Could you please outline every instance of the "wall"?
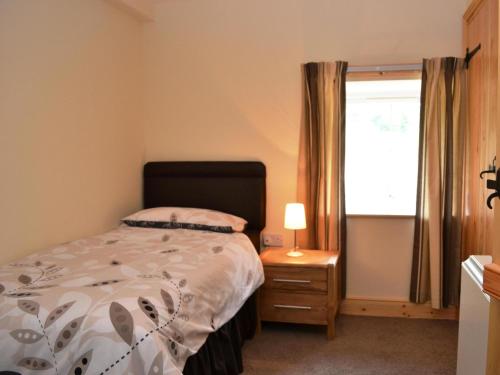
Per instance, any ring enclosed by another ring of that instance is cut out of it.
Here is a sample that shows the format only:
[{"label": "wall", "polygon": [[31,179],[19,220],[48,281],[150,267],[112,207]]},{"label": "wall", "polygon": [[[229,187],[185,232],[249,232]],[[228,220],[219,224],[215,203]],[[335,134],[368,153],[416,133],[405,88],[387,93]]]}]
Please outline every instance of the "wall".
[{"label": "wall", "polygon": [[154,10],[153,0],[105,0],[118,7],[131,15],[141,21],[146,22],[152,21],[154,18],[153,14]]},{"label": "wall", "polygon": [[[353,65],[360,65],[419,62],[424,57],[461,54],[461,19],[467,0],[384,0],[380,1],[362,0],[351,1],[307,0],[240,1],[218,0],[206,1],[172,0],[157,4],[154,23],[148,24],[145,29],[146,99],[146,159],[151,160],[262,160],[268,168],[268,232],[285,234],[286,245],[292,245],[292,234],[283,230],[284,204],[296,200],[296,167],[301,109],[301,64],[305,62],[342,59]],[[380,275],[394,275],[393,279],[384,280],[384,285],[409,285],[409,274],[394,274],[395,269],[407,270],[411,257],[412,231],[405,220],[387,226],[376,220],[363,222],[366,238],[357,240],[359,226],[349,229],[350,259],[362,259],[374,256],[369,243],[380,243],[395,234],[394,227],[404,227],[406,236],[385,247],[378,247],[377,253],[384,261],[375,269],[361,275],[368,289],[357,289],[352,293],[384,297],[382,290],[374,290],[368,285]],[[394,289],[392,295],[403,298],[402,289]],[[404,256],[393,257],[400,251]]]},{"label": "wall", "polygon": [[141,206],[141,167],[143,162],[142,91],[141,25],[130,16],[100,0],[55,0],[33,1],[4,0],[0,2],[0,209],[0,236],[1,240],[0,263],[7,262],[23,255],[54,244],[105,231],[117,225],[119,218]]},{"label": "wall", "polygon": [[347,284],[347,298],[351,298],[402,301],[408,300],[410,292],[414,221],[414,217],[382,217],[350,216],[347,221],[349,254],[348,255]]}]

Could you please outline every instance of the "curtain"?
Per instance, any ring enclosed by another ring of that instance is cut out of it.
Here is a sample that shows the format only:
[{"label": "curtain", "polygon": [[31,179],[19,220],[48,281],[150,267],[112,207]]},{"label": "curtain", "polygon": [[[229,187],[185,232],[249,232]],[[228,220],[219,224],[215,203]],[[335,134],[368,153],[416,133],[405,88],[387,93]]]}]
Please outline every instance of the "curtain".
[{"label": "curtain", "polygon": [[304,117],[301,129],[299,157],[298,186],[298,200],[305,205],[307,229],[298,232],[299,243],[302,248],[340,251],[340,262],[342,269],[342,292],[345,296],[346,234],[346,227],[344,181],[345,137],[345,90],[347,63],[343,62],[306,63],[303,68],[304,88]]},{"label": "curtain", "polygon": [[465,176],[464,169],[465,144],[466,96],[466,72],[463,59],[448,57],[445,58],[424,59],[422,77],[418,181],[413,257],[410,296],[411,302],[424,303],[430,300],[433,308],[441,308],[459,304],[460,266],[462,247],[462,231]]}]

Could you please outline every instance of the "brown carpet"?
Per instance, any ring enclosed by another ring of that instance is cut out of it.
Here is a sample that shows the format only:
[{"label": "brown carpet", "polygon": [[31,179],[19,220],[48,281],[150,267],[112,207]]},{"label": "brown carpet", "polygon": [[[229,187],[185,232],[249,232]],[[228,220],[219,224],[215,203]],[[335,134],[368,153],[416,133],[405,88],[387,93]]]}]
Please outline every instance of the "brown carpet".
[{"label": "brown carpet", "polygon": [[333,341],[327,341],[324,327],[266,323],[261,333],[243,347],[245,375],[304,375],[308,374],[321,375],[347,374],[366,375],[436,375],[455,374],[458,330],[458,323],[451,321],[387,318],[358,317],[341,315],[337,319],[337,335]]}]

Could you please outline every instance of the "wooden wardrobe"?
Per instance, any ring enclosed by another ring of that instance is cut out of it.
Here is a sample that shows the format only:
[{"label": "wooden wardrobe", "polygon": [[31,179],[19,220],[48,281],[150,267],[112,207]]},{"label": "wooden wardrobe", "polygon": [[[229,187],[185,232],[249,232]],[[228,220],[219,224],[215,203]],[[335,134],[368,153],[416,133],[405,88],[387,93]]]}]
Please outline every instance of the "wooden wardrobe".
[{"label": "wooden wardrobe", "polygon": [[485,270],[483,287],[491,295],[487,375],[500,375],[500,199],[495,199],[493,203],[494,209],[490,210],[486,205],[487,197],[494,191],[486,189],[486,179],[495,179],[495,174],[486,174],[484,179],[479,178],[480,172],[491,167],[493,159],[496,155],[500,156],[500,98],[498,94],[500,85],[500,69],[498,56],[499,44],[499,0],[473,0],[464,15],[463,39],[464,55],[467,47],[471,50],[480,44],[481,48],[470,62],[468,85],[469,94],[468,113],[468,128],[467,169],[465,187],[465,205],[466,215],[464,235],[465,257],[471,254],[483,254],[492,255],[494,263]]}]

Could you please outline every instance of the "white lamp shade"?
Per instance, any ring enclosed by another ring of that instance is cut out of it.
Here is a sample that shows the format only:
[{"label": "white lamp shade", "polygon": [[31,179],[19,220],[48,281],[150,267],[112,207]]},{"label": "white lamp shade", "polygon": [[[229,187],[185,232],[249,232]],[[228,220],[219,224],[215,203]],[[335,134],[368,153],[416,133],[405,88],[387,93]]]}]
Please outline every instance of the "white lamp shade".
[{"label": "white lamp shade", "polygon": [[285,223],[284,227],[287,229],[297,230],[298,229],[306,229],[305,211],[303,203],[287,203],[285,211]]}]

